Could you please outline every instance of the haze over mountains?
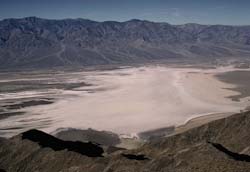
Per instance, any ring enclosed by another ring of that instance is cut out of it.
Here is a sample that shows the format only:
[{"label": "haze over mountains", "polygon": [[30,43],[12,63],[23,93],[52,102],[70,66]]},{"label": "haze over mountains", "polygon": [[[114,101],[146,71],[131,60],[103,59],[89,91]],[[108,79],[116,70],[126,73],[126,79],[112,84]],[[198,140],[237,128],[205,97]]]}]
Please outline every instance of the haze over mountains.
[{"label": "haze over mountains", "polygon": [[201,59],[205,61],[218,58],[227,57],[241,58],[250,57],[250,26],[203,25],[195,24],[173,25],[166,23],[157,23],[148,21],[134,20],[123,22],[108,21],[104,22],[97,22],[89,20],[81,19],[50,20],[33,17],[18,19],[7,19],[0,21],[0,69],[17,68],[45,68],[61,66],[83,66],[96,65],[137,63],[155,61],[159,60],[184,58],[187,59]]}]

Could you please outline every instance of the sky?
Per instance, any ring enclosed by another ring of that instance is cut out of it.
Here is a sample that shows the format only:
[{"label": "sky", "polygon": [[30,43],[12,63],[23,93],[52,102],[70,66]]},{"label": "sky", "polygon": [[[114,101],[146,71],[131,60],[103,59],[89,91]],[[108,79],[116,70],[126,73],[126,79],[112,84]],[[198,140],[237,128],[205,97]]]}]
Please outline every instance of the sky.
[{"label": "sky", "polygon": [[250,0],[0,0],[0,19],[11,18],[19,18],[33,16],[44,18],[53,19],[76,18],[82,18],[100,21],[126,21],[132,19],[137,19],[148,20],[158,22],[167,22],[173,24],[195,23],[206,24],[218,24],[241,25],[250,25]]}]

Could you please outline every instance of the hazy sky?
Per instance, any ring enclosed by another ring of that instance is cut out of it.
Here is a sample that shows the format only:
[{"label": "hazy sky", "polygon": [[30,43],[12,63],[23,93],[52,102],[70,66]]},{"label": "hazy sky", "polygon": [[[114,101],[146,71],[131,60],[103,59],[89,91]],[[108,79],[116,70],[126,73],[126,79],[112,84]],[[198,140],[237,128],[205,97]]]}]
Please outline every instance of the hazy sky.
[{"label": "hazy sky", "polygon": [[17,18],[31,16],[54,19],[69,18],[85,18],[100,21],[113,20],[120,21],[124,21],[136,18],[139,19],[144,19],[154,21],[168,22],[174,24],[190,23],[215,24],[228,24],[239,25],[250,24],[250,0],[0,0],[0,19],[9,18]]}]

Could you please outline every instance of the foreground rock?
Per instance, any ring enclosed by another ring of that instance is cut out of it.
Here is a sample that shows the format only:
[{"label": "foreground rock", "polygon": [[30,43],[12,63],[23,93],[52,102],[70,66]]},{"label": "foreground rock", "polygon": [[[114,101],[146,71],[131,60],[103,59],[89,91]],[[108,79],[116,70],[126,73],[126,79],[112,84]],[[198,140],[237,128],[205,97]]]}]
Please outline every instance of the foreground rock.
[{"label": "foreground rock", "polygon": [[[0,144],[0,169],[7,171],[14,172],[18,171],[23,172],[36,171],[47,172],[64,171],[75,172],[81,171],[96,172],[106,171],[104,172],[124,171],[128,172],[141,171],[147,172],[152,171],[191,172],[195,171],[202,172],[206,171],[219,172],[225,171],[228,172],[244,172],[249,171],[250,167],[250,112],[238,114],[206,124],[201,126],[173,136],[150,142],[138,149],[132,150],[120,150],[108,155],[104,153],[100,156],[91,157],[85,154],[82,154],[67,147],[64,149],[53,149],[49,143],[45,146],[40,143],[41,135],[50,138],[54,140],[55,138],[39,131],[35,130],[29,131],[10,139],[1,139]],[[65,142],[56,138],[56,143],[63,143],[63,147]],[[72,146],[78,142],[71,142]],[[78,143],[84,145],[86,143]],[[35,134],[36,139],[33,138]],[[83,149],[85,145],[80,148]]]}]

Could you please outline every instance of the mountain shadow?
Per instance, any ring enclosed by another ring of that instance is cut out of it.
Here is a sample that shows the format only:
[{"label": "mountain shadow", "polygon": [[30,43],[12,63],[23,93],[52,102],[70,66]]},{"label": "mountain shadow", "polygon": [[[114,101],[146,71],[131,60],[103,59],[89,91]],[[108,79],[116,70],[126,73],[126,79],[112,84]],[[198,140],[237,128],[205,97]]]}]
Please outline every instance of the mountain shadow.
[{"label": "mountain shadow", "polygon": [[218,150],[224,153],[230,157],[231,158],[238,161],[250,162],[250,157],[249,155],[236,153],[229,150],[222,145],[217,143],[207,142],[209,143],[213,146]]},{"label": "mountain shadow", "polygon": [[148,160],[150,159],[144,156],[146,155],[141,155],[127,154],[123,154],[121,155],[127,158],[127,159],[134,160],[138,160],[139,161],[144,160]]},{"label": "mountain shadow", "polygon": [[89,157],[102,157],[103,152],[104,153],[103,149],[99,146],[90,142],[86,143],[77,141],[73,142],[74,141],[64,141],[56,138],[50,135],[38,130],[33,129],[23,133],[22,135],[22,139],[27,139],[33,142],[34,142],[38,143],[42,148],[47,147],[52,149],[55,151],[66,150],[76,152]]}]

